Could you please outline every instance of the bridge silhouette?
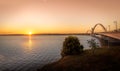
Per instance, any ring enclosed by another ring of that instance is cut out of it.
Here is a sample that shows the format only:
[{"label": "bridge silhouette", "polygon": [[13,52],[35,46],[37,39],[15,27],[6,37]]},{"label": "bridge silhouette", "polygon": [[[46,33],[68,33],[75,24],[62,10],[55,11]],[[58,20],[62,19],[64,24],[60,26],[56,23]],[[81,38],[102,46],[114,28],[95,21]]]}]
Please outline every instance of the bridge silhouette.
[{"label": "bridge silhouette", "polygon": [[106,33],[107,31],[107,29],[100,23],[96,24],[91,30],[91,34],[94,34],[94,30],[95,30],[97,26],[101,26],[104,30]]},{"label": "bridge silhouette", "polygon": [[103,25],[100,23],[99,23],[95,25],[92,29],[87,31],[86,33],[90,33],[89,32],[92,34],[96,33],[94,32],[97,26],[101,26],[103,28],[104,32],[108,32],[104,25]]},{"label": "bridge silhouette", "polygon": [[[120,40],[120,32],[108,32],[104,25],[103,25],[100,23],[96,24],[95,25],[92,29],[87,31],[87,33],[90,32],[90,35],[95,36],[97,34],[103,36],[101,37],[105,37],[102,39],[106,39],[106,36],[108,38]],[[103,28],[104,32],[94,33],[96,32],[94,32],[97,26],[101,26]]]}]

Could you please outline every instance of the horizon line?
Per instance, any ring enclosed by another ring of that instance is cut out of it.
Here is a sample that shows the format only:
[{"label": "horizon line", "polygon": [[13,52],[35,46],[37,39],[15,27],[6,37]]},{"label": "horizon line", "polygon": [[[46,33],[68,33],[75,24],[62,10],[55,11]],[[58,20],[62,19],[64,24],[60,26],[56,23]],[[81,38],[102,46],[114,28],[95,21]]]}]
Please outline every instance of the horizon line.
[{"label": "horizon line", "polygon": [[[35,34],[31,34],[34,36],[35,35],[89,35],[91,33],[39,33]],[[30,34],[0,34],[0,36],[5,36],[9,35],[7,36],[11,35],[15,35],[18,36],[16,35],[21,36],[25,36]]]}]

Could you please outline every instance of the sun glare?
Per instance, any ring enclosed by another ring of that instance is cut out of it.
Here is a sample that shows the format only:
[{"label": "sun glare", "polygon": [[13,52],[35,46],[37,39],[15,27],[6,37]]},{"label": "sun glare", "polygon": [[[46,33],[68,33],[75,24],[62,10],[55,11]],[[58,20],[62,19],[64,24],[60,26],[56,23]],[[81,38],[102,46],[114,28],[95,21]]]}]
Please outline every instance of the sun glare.
[{"label": "sun glare", "polygon": [[32,35],[32,32],[29,32],[29,35]]}]

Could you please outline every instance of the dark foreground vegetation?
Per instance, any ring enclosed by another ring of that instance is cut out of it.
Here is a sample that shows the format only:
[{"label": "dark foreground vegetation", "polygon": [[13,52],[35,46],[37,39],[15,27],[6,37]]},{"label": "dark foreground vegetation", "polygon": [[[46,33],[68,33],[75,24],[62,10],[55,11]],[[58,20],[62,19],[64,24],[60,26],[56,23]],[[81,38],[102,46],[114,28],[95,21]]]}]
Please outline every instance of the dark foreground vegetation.
[{"label": "dark foreground vegetation", "polygon": [[70,55],[77,55],[82,53],[83,51],[83,47],[84,49],[83,45],[81,45],[78,38],[74,36],[68,36],[70,37],[66,37],[64,42],[63,43],[63,48],[61,52],[61,55],[62,57]]},{"label": "dark foreground vegetation", "polygon": [[41,69],[37,70],[40,71],[120,71],[120,46],[116,47],[106,48],[98,48],[96,49],[94,54],[92,54],[92,50],[86,50],[82,53],[78,55],[69,55],[64,57],[58,61],[51,64],[49,64],[45,66]]},{"label": "dark foreground vegetation", "polygon": [[96,42],[95,43],[95,39],[92,39],[88,41],[88,45],[89,43],[91,48],[92,49],[83,51],[83,47],[84,48],[80,43],[77,37],[73,36],[68,36],[70,37],[67,37],[63,43],[63,48],[61,52],[62,58],[58,61],[51,64],[49,64],[43,67],[42,69],[38,70],[39,71],[120,71],[120,46],[116,47],[112,46],[114,47],[106,48],[98,48],[98,46]]}]

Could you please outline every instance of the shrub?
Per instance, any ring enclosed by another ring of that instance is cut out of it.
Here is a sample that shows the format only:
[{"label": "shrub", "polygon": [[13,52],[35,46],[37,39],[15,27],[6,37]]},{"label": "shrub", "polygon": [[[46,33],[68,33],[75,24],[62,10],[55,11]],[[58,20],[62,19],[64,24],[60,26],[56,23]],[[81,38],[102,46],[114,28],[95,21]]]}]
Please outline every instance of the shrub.
[{"label": "shrub", "polygon": [[70,36],[64,39],[66,40],[63,42],[63,48],[61,54],[63,57],[67,55],[68,55],[81,54],[79,53],[83,52],[83,47],[84,46],[80,45],[79,39],[77,37],[73,36]]},{"label": "shrub", "polygon": [[95,49],[99,47],[98,43],[94,41],[96,40],[94,39],[90,39],[92,40],[88,40],[88,44],[89,44],[92,50],[93,55],[95,53]]}]

